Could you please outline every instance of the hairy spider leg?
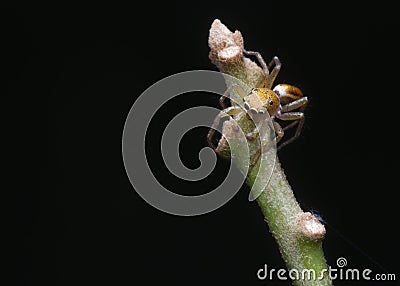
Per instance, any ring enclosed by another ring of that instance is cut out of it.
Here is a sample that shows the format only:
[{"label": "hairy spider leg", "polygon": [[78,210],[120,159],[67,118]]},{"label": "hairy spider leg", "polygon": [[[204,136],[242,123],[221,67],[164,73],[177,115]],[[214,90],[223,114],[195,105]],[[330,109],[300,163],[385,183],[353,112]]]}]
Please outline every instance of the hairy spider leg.
[{"label": "hairy spider leg", "polygon": [[[285,128],[283,132],[297,125],[296,133],[290,138],[279,145],[277,150],[279,151],[284,147],[296,140],[300,135],[305,121],[304,110],[308,102],[307,97],[303,97],[299,99],[289,103],[283,106],[280,111],[276,116],[279,120],[296,120]],[[300,108],[300,112],[290,112],[293,110],[297,109]]]},{"label": "hairy spider leg", "polygon": [[215,150],[217,148],[216,147],[212,142],[212,141],[215,131],[217,128],[222,118],[231,116],[236,115],[243,111],[240,106],[232,106],[223,110],[216,116],[212,125],[207,135],[207,141],[209,146]]}]

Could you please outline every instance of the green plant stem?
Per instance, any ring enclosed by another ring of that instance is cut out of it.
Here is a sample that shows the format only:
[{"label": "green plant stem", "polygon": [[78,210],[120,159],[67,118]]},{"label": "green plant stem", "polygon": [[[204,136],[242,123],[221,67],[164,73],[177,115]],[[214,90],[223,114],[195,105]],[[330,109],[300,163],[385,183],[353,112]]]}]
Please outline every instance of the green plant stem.
[{"label": "green plant stem", "polygon": [[[260,159],[256,165],[247,175],[246,183],[252,188],[258,176],[273,173],[267,186],[257,198],[257,202],[279,247],[280,252],[289,270],[295,269],[299,274],[307,270],[313,270],[316,274],[316,279],[309,279],[302,277],[293,280],[293,285],[333,285],[327,272],[322,272],[323,269],[328,269],[322,250],[322,242],[325,232],[324,226],[310,213],[304,213],[297,202],[278,159],[272,149],[261,154],[267,164],[260,164]],[[210,56],[211,61],[223,72],[239,79],[250,86],[254,86],[262,76],[262,71],[258,65],[242,56],[243,40],[239,32],[231,33],[219,20],[215,20],[210,30],[209,45],[211,49]],[[236,138],[237,133],[231,131],[232,122],[229,120],[224,123],[223,130],[223,137],[220,141],[216,151],[222,155],[229,155],[229,147],[226,139],[229,138],[231,146],[245,154],[245,149],[249,148],[251,160],[259,147],[259,141],[247,142],[248,146],[244,146],[243,142]],[[243,113],[233,118],[246,134],[254,129],[254,124]],[[239,158],[233,158],[234,163],[243,171],[247,169],[246,163]],[[233,88],[230,96],[239,96]],[[231,82],[227,81],[228,87]]]}]

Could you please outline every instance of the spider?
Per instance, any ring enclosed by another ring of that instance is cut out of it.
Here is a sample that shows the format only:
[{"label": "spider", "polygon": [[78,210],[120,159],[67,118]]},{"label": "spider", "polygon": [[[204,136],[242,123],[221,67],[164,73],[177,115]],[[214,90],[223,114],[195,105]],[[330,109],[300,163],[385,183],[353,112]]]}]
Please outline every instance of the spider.
[{"label": "spider", "polygon": [[[245,111],[239,106],[226,107],[224,103],[225,98],[229,96],[230,88],[223,94],[219,101],[223,109],[214,121],[212,126],[207,136],[208,144],[215,150],[216,148],[212,141],[213,136],[221,118],[228,116],[234,116],[244,112],[250,120],[250,113],[253,118],[268,112],[272,121],[273,128],[276,134],[275,141],[276,144],[280,143],[277,148],[278,151],[284,147],[291,143],[299,137],[305,120],[304,111],[308,101],[299,88],[288,84],[278,84],[272,90],[272,87],[281,67],[281,63],[278,57],[275,56],[268,65],[266,63],[259,52],[251,51],[247,51],[243,49],[244,54],[256,57],[263,70],[263,77],[260,83],[254,88],[247,95],[242,98]],[[293,136],[282,143],[281,141],[286,131],[297,126],[297,128]],[[257,138],[258,132],[256,129],[246,135],[247,139],[251,141]],[[293,121],[283,129],[276,119],[287,121]],[[261,146],[253,159],[251,166],[255,165],[261,153]]]}]

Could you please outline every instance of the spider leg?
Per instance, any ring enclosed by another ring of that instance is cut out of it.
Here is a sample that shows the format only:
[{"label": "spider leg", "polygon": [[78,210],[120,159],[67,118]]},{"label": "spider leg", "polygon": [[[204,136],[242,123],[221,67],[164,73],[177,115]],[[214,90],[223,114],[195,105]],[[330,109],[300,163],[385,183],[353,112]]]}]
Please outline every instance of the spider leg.
[{"label": "spider leg", "polygon": [[221,118],[228,117],[230,116],[239,114],[243,110],[238,106],[232,106],[223,110],[216,116],[212,125],[207,135],[207,141],[209,146],[215,150],[217,148],[216,147],[212,142],[213,137],[216,129],[218,126],[220,122]]},{"label": "spider leg", "polygon": [[295,109],[302,108],[301,112],[302,110],[303,112],[306,105],[307,105],[308,101],[307,97],[303,97],[299,99],[282,106],[280,111],[283,113],[295,110]]},{"label": "spider leg", "polygon": [[[285,146],[291,143],[299,137],[303,126],[304,125],[305,117],[303,112],[288,112],[281,114],[277,115],[277,119],[278,118],[282,120],[294,120],[298,121],[298,123],[297,128],[295,133],[291,138],[280,144],[280,145],[277,150],[279,151],[280,150]],[[289,128],[290,124],[289,126],[286,126]]]},{"label": "spider leg", "polygon": [[[251,168],[253,168],[256,164],[260,157],[262,149],[263,149],[264,147],[267,152],[272,146],[271,142],[266,142],[258,149],[254,156],[251,164],[250,165]],[[273,126],[274,130],[277,135],[275,138],[275,143],[277,144],[281,140],[284,135],[284,132],[280,124],[273,120]]]},{"label": "spider leg", "polygon": [[277,135],[276,139],[275,137],[275,142],[276,144],[279,143],[284,135],[284,132],[282,128],[278,122],[274,121],[273,122],[274,130]]},{"label": "spider leg", "polygon": [[271,89],[274,82],[281,68],[281,63],[278,57],[276,55],[271,61],[268,66],[269,69],[271,69],[273,64],[275,64],[275,65],[267,79],[265,83],[265,87]]},{"label": "spider leg", "polygon": [[[283,106],[282,107],[280,112],[282,113],[286,112],[286,114],[288,114],[287,112],[294,110],[299,108],[300,113],[303,113],[308,102],[308,101],[307,97],[303,97],[299,99],[289,103]],[[292,138],[285,142],[281,144],[278,148],[278,150],[292,142],[299,137],[305,119],[303,115],[303,119],[297,119],[299,120],[294,119],[295,121],[283,128],[283,131],[286,131],[298,125],[298,127],[295,134]],[[278,114],[278,118],[284,120],[286,120],[282,118],[282,114]],[[286,119],[287,120],[294,120],[292,119]]]},{"label": "spider leg", "polygon": [[[228,88],[220,98],[219,101],[220,104],[223,109],[227,108],[224,102],[225,102],[225,99],[228,98],[230,99],[232,105],[240,105],[240,103],[236,101],[239,100],[243,100],[243,99],[248,93],[249,92],[245,90],[244,87],[239,84],[235,83],[230,83],[232,84],[228,84]],[[233,89],[235,91],[237,96],[232,96],[232,93]]]},{"label": "spider leg", "polygon": [[222,96],[220,97],[219,102],[220,106],[224,109],[226,109],[226,107],[224,103],[225,99],[228,98],[232,88],[232,86],[229,86]]},{"label": "spider leg", "polygon": [[255,51],[248,51],[244,49],[243,50],[244,54],[252,56],[255,56],[257,59],[262,68],[264,75],[263,79],[260,82],[257,86],[258,87],[264,87],[266,81],[268,80],[269,76],[270,73],[267,65],[260,53]]},{"label": "spider leg", "polygon": [[288,129],[289,130],[297,125],[299,122],[298,120],[297,120],[293,122],[283,128],[283,130],[285,133]]}]

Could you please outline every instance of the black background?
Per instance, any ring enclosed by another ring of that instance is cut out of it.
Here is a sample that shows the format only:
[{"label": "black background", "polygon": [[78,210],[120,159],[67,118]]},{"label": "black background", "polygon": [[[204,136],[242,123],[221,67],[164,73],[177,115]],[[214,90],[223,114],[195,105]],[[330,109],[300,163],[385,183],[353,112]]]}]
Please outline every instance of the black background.
[{"label": "black background", "polygon": [[[398,272],[396,257],[398,240],[397,186],[398,170],[394,155],[397,150],[397,109],[394,102],[399,95],[396,59],[399,50],[393,46],[399,30],[393,7],[378,3],[348,6],[335,1],[311,5],[264,1],[259,4],[251,2],[171,2],[160,4],[153,1],[141,5],[112,3],[74,4],[68,2],[55,4],[23,4],[9,9],[5,45],[8,49],[8,96],[20,99],[34,114],[26,124],[31,130],[33,149],[40,163],[40,185],[19,191],[17,215],[21,232],[17,258],[17,285],[128,285],[161,283],[195,285],[221,284],[234,285],[290,285],[281,281],[257,281],[256,272],[264,263],[276,268],[285,266],[257,205],[247,201],[248,187],[244,187],[230,202],[214,212],[196,217],[180,217],[166,214],[151,207],[136,194],[124,171],[121,152],[121,136],[125,119],[135,99],[154,82],[178,72],[197,69],[217,70],[208,59],[207,36],[213,19],[218,18],[232,30],[239,29],[244,36],[246,49],[260,51],[267,59],[277,54],[284,65],[277,81],[298,85],[310,99],[305,129],[300,140],[284,149],[279,156],[296,196],[304,209],[317,209],[326,220],[353,243],[348,243],[328,226],[324,247],[327,262],[334,267],[337,257],[345,257],[352,268],[370,268],[380,272]],[[166,121],[189,106],[218,106],[217,95],[198,94],[189,98],[181,96],[160,110],[151,125],[148,151],[152,167],[163,184],[172,187],[178,193],[203,193],[212,189],[226,172],[229,164],[221,159],[211,178],[197,184],[180,181],[168,174],[163,166],[158,145]],[[198,167],[198,151],[205,146],[206,129],[199,128],[185,136],[181,145],[182,160],[189,167]],[[391,284],[360,281],[358,285]],[[335,285],[351,285],[356,282],[337,281]],[[375,265],[373,260],[379,262],[385,270]]]}]

